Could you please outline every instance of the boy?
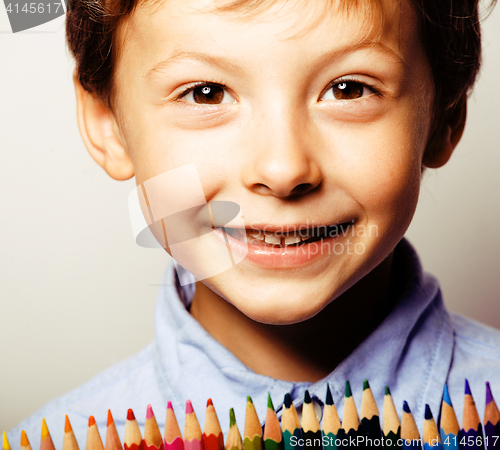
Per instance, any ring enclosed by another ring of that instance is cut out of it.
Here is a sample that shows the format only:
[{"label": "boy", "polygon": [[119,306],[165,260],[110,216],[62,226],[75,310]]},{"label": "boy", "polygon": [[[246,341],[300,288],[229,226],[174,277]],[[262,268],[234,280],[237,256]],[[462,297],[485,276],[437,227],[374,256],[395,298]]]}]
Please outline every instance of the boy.
[{"label": "boy", "polygon": [[[144,409],[148,403],[161,412],[170,399],[178,412],[188,397],[199,411],[209,396],[220,411],[243,404],[246,395],[252,396],[262,419],[268,391],[278,407],[288,391],[299,407],[306,388],[320,405],[329,382],[341,414],[343,385],[347,378],[356,387],[367,377],[375,387],[390,386],[397,405],[406,399],[420,418],[426,403],[437,413],[444,383],[448,383],[458,412],[464,376],[476,385],[497,380],[500,363],[500,334],[445,312],[436,280],[422,273],[416,254],[403,237],[416,207],[422,170],[444,165],[461,137],[465,121],[466,95],[478,70],[480,47],[476,6],[452,2],[452,18],[422,2],[284,2],[169,0],[135,5],[110,4],[100,12],[96,3],[74,2],[68,18],[68,41],[78,63],[75,78],[81,134],[92,157],[115,179],[135,178],[143,197],[141,205],[156,239],[186,268],[168,269],[158,302],[156,341],[139,355],[100,376],[20,425],[33,437],[39,432],[40,418],[45,415],[56,443],[62,441],[57,425],[68,412],[79,441],[83,443],[88,415],[94,414],[102,431],[105,426],[105,411],[111,407],[120,428],[126,408]],[[237,218],[221,221],[216,202],[235,202],[241,211]],[[178,222],[169,222],[169,209],[182,195],[187,211]],[[106,34],[89,16],[107,16]],[[222,256],[228,247],[233,266],[228,270]],[[190,245],[185,236],[203,238],[203,245]],[[203,202],[194,187],[198,180],[203,190]],[[226,416],[219,414],[224,431],[228,429]],[[382,388],[375,397],[381,405]],[[242,424],[244,410],[236,411]]]}]

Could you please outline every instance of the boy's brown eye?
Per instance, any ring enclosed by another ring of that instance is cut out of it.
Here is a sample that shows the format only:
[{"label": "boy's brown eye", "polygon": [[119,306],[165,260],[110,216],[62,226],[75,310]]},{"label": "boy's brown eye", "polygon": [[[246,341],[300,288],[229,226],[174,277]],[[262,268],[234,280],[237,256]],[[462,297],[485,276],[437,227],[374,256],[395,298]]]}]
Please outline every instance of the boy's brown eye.
[{"label": "boy's brown eye", "polygon": [[205,104],[219,104],[223,102],[225,91],[221,86],[215,85],[204,85],[196,87],[192,90],[194,103]]},{"label": "boy's brown eye", "polygon": [[333,93],[335,98],[339,100],[350,100],[360,98],[363,96],[365,86],[361,83],[349,81],[343,81],[333,86]]}]

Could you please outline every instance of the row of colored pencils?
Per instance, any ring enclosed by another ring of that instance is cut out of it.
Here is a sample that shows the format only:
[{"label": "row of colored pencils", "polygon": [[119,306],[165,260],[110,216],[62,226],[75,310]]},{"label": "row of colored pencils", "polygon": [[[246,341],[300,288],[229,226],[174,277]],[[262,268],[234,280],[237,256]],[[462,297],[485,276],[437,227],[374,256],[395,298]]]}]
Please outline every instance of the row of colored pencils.
[{"label": "row of colored pencils", "polygon": [[[483,427],[476,408],[469,385],[466,379],[462,428],[458,423],[447,388],[444,389],[438,426],[429,406],[425,406],[422,439],[407,402],[403,403],[402,417],[400,421],[388,386],[385,390],[382,423],[381,428],[378,409],[368,381],[364,381],[359,418],[349,382],[346,382],[343,419],[339,418],[329,387],[327,389],[321,424],[308,391],[305,394],[300,418],[289,394],[285,395],[280,423],[269,394],[265,426],[262,427],[251,398],[247,397],[243,440],[236,424],[234,409],[230,410],[230,426],[225,445],[222,431],[212,401],[208,399],[203,433],[190,401],[186,403],[185,428],[182,436],[171,402],[168,402],[164,434],[163,438],[150,404],[148,405],[143,437],[133,411],[128,409],[124,438],[122,447],[112,415],[109,410],[105,443],[101,439],[94,417],[89,417],[86,450],[225,450],[303,450],[310,448],[317,450],[338,450],[351,448],[359,450],[372,450],[376,448],[393,450],[500,450],[500,414],[491,392],[490,385],[486,382],[486,402]],[[80,450],[67,415],[66,415],[63,450]],[[43,418],[40,450],[55,450],[47,425]],[[22,430],[20,450],[32,450],[26,433]],[[3,437],[3,450],[11,450],[5,431]]]}]

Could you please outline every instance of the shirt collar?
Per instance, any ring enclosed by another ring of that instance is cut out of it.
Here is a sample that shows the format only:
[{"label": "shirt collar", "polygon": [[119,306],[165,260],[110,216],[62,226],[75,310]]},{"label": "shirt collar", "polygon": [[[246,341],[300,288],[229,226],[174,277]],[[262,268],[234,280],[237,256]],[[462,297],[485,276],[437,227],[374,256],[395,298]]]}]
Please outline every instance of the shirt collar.
[{"label": "shirt collar", "polygon": [[[226,411],[235,407],[237,421],[244,423],[245,401],[247,394],[252,397],[260,419],[264,420],[267,401],[267,392],[271,394],[276,409],[280,412],[285,394],[289,392],[299,410],[307,388],[314,400],[321,404],[325,397],[328,382],[339,413],[342,418],[345,380],[350,380],[356,405],[360,405],[363,380],[368,378],[378,405],[383,405],[384,387],[388,384],[398,411],[404,400],[408,401],[414,415],[422,416],[427,402],[433,411],[438,411],[443,387],[451,364],[454,340],[450,319],[444,307],[438,283],[435,278],[423,272],[419,259],[411,245],[404,238],[396,248],[394,261],[405,275],[405,285],[402,294],[395,307],[380,325],[327,377],[315,383],[283,381],[257,374],[245,366],[231,353],[208,334],[187,310],[194,294],[194,285],[181,286],[172,263],[167,270],[158,297],[155,324],[155,367],[165,402],[171,400],[175,409],[182,411],[186,400],[191,399],[196,410],[203,411],[207,400],[210,396],[219,411]],[[229,423],[226,413],[219,416],[223,430],[228,431]],[[178,277],[193,276],[180,269]]]}]

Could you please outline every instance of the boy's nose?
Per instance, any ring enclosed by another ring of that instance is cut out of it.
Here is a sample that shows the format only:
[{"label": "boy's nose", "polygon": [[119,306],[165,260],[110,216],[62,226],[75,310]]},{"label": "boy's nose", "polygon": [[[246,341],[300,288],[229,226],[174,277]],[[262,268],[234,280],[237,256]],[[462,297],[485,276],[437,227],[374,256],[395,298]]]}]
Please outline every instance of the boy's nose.
[{"label": "boy's nose", "polygon": [[274,120],[260,122],[259,129],[255,133],[250,153],[250,164],[245,169],[244,179],[247,188],[256,193],[263,195],[270,195],[282,198],[306,194],[314,189],[321,183],[323,176],[319,163],[318,153],[314,149],[319,145],[312,132],[302,121],[291,118],[282,118],[278,120],[275,116]]}]

